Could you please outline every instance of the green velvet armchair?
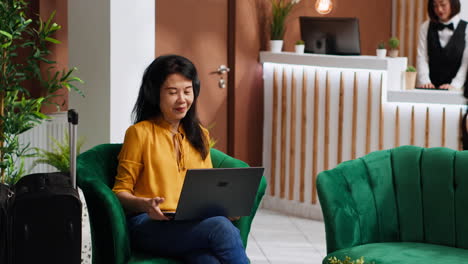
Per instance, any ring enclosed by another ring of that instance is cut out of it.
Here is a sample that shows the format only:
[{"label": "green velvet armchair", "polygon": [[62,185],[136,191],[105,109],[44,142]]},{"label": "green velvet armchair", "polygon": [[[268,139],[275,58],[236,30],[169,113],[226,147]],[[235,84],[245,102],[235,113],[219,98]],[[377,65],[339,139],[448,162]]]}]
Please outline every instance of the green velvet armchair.
[{"label": "green velvet armchair", "polygon": [[324,218],[325,225],[328,256],[322,262],[327,263],[328,258],[334,256],[341,258],[349,255],[353,260],[363,256],[367,262],[375,261],[376,264],[397,263],[468,263],[468,151],[456,151],[446,148],[422,148],[414,146],[403,146],[392,149],[374,152],[358,159],[341,163],[336,168],[320,173],[317,179],[317,188]]},{"label": "green velvet armchair", "polygon": [[[91,227],[93,263],[114,263],[118,264],[129,263],[156,263],[160,264],[165,263],[181,263],[174,259],[162,258],[135,251],[131,247],[126,226],[126,219],[122,208],[118,200],[111,190],[114,183],[114,179],[118,163],[117,156],[121,148],[122,144],[103,144],[95,147],[79,155],[77,163],[77,184],[82,189],[87,203]],[[264,176],[259,187],[253,208],[250,216],[243,217],[239,220],[234,222],[235,226],[239,228],[244,247],[246,246],[251,224],[266,188],[266,181]],[[211,155],[213,167],[248,167],[246,163],[231,157],[215,149],[211,149]]]}]

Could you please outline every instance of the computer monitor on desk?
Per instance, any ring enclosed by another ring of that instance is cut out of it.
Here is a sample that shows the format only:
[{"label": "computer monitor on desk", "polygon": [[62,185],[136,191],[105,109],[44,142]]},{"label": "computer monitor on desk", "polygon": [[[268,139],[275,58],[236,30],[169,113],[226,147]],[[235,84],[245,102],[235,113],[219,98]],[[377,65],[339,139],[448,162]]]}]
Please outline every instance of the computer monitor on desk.
[{"label": "computer monitor on desk", "polygon": [[361,55],[360,46],[359,22],[357,18],[334,18],[312,17],[300,17],[300,23],[301,37],[305,42],[305,52],[312,53],[338,55]]}]

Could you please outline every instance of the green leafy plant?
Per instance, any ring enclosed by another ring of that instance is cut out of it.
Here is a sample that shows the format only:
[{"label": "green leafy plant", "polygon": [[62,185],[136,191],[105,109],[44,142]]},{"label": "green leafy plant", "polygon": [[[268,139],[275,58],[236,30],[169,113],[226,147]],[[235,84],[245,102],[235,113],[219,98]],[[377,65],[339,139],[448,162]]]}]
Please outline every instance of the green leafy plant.
[{"label": "green leafy plant", "polygon": [[[328,258],[328,263],[331,264],[369,264],[369,262],[365,262],[364,257],[361,256],[359,259],[353,260],[348,256],[346,256],[344,260],[339,259],[335,257],[332,257]],[[372,264],[375,264],[375,262],[372,262]]]},{"label": "green leafy plant", "polygon": [[297,40],[295,43],[295,45],[303,45],[306,43],[302,40]]},{"label": "green leafy plant", "polygon": [[[69,136],[68,132],[65,132],[65,137],[61,142],[51,136],[50,138],[54,144],[51,147],[53,151],[43,150],[45,149],[36,148],[38,160],[37,158],[33,163],[33,168],[40,164],[46,164],[51,166],[55,168],[61,172],[70,172],[70,153]],[[76,146],[77,150],[77,156],[80,152],[81,147],[84,143],[84,138],[80,138],[78,141]]]},{"label": "green leafy plant", "polygon": [[[35,150],[27,143],[19,142],[18,135],[42,123],[44,119],[49,117],[41,112],[41,107],[45,104],[50,104],[50,99],[57,96],[52,94],[62,88],[75,91],[83,97],[82,93],[72,82],[83,82],[77,77],[73,76],[74,69],[57,71],[56,62],[47,58],[51,53],[48,46],[61,43],[52,36],[62,27],[53,22],[55,11],[45,22],[35,15],[32,19],[27,16],[28,3],[23,0],[1,0],[0,5],[0,179],[1,183],[13,184],[25,173],[24,164],[24,158],[36,155]],[[26,79],[38,85],[44,95],[33,99],[24,85]],[[41,64],[47,65],[47,70],[41,72]],[[23,56],[19,57],[20,52]]]},{"label": "green leafy plant", "polygon": [[285,27],[285,21],[287,17],[295,5],[296,5],[302,0],[270,0],[272,8],[271,26],[271,30],[270,34],[271,36],[271,40],[282,40],[284,35]]},{"label": "green leafy plant", "polygon": [[385,49],[385,43],[382,41],[381,43],[380,41],[377,47],[377,49]]},{"label": "green leafy plant", "polygon": [[396,37],[391,37],[388,42],[389,48],[395,50],[393,49],[398,49],[400,42],[398,38]]},{"label": "green leafy plant", "polygon": [[408,66],[406,70],[406,72],[416,72],[416,68],[413,66]]},{"label": "green leafy plant", "polygon": [[[209,148],[214,148],[218,140],[211,136],[210,135],[209,142]],[[210,131],[216,124],[217,123],[213,123],[209,125],[208,125],[207,129]]]}]

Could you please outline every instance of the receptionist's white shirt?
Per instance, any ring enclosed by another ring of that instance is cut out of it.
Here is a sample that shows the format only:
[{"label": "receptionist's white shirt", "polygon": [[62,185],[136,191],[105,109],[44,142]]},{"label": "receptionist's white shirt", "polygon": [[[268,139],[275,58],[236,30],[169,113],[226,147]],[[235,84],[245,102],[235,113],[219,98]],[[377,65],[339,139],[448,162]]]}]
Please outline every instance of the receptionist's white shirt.
[{"label": "receptionist's white shirt", "polygon": [[[429,75],[429,62],[427,50],[427,37],[429,26],[429,19],[421,25],[419,33],[419,39],[417,53],[417,85],[419,86],[424,84],[431,83]],[[465,82],[468,66],[468,24],[465,33],[465,49],[463,55],[462,61],[459,69],[456,75],[452,80],[450,84],[452,86],[457,90],[461,90]],[[444,30],[438,31],[439,39],[441,46],[444,47],[446,46],[452,36],[454,32],[447,28],[442,29]],[[450,21],[442,24],[448,24],[453,23],[455,29],[456,29],[460,21],[459,15],[455,15]]]}]

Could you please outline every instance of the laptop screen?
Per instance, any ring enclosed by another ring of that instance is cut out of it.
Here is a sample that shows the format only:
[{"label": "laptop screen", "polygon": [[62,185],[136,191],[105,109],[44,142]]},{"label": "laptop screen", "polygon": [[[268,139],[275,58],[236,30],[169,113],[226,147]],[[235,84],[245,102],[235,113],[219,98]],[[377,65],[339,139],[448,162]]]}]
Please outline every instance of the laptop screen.
[{"label": "laptop screen", "polygon": [[229,216],[233,217],[250,215],[251,210],[254,203],[258,188],[263,174],[264,168],[254,167],[246,167],[244,168],[224,168],[202,169],[190,169],[187,171],[175,215],[175,220],[186,220],[201,219],[216,216]]}]

